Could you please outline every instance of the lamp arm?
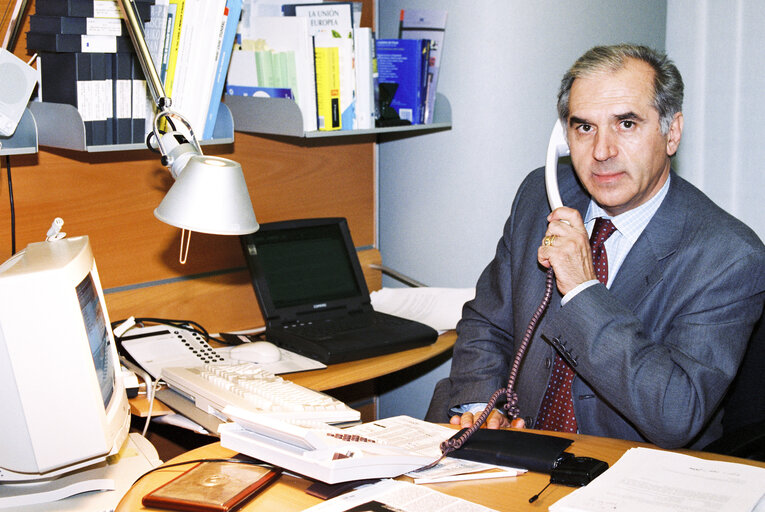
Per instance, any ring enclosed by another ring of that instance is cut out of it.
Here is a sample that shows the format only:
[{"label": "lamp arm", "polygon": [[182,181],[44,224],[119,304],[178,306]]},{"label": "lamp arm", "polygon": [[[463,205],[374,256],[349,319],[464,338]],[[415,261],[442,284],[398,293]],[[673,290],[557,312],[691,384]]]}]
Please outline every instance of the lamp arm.
[{"label": "lamp arm", "polygon": [[123,14],[129,36],[132,42],[139,60],[142,69],[146,78],[153,101],[159,110],[162,111],[171,106],[171,99],[167,97],[161,80],[155,66],[146,42],[141,22],[139,21],[135,5],[133,0],[118,0],[119,6]]}]

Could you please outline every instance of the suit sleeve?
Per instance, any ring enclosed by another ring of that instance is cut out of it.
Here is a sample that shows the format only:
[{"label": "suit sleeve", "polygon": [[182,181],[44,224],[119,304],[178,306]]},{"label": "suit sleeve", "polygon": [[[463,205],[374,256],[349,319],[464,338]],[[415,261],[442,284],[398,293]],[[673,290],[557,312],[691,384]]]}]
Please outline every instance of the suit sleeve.
[{"label": "suit sleeve", "polygon": [[[679,250],[662,270],[663,276],[647,293],[647,298],[629,309],[601,284],[585,289],[558,311],[546,328],[547,337],[575,366],[575,371],[598,396],[631,423],[646,438],[664,448],[687,446],[705,426],[717,409],[738,368],[754,324],[762,314],[765,259],[761,245],[743,254],[738,252],[735,261],[721,265],[724,259],[706,244],[696,244],[697,249]],[[653,311],[641,311],[641,304],[652,303]],[[585,427],[590,419],[584,414],[582,420]]]}]

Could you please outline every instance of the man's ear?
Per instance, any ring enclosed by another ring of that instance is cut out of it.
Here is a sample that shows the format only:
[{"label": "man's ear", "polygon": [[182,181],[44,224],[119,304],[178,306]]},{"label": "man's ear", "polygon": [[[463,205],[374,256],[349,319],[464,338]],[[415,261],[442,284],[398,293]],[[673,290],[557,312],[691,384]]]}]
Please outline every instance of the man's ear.
[{"label": "man's ear", "polygon": [[682,135],[684,119],[682,112],[677,112],[674,116],[669,128],[669,132],[667,138],[666,148],[668,156],[672,156],[677,152]]}]

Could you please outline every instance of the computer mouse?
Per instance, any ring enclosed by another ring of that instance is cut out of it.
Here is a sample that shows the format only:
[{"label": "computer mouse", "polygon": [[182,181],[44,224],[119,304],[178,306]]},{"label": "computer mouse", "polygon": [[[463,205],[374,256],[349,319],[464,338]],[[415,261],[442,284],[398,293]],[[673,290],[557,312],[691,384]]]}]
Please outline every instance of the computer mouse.
[{"label": "computer mouse", "polygon": [[277,362],[281,359],[281,353],[278,347],[272,343],[265,341],[257,341],[238,345],[232,348],[230,352],[230,357],[234,359],[244,361],[262,364]]}]

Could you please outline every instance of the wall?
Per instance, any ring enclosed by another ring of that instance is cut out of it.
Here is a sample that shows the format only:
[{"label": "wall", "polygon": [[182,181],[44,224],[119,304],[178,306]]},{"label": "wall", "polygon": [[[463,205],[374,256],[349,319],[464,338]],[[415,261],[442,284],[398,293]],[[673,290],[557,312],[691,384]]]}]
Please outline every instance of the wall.
[{"label": "wall", "polygon": [[683,137],[675,164],[680,174],[700,188],[719,205],[752,227],[761,239],[765,239],[765,211],[762,200],[762,192],[765,188],[765,174],[761,169],[765,154],[765,128],[757,121],[765,115],[763,96],[765,89],[765,34],[761,28],[765,19],[765,3],[759,0],[742,0],[735,2],[699,2],[687,0],[668,0],[667,50],[683,74],[685,85],[684,115],[685,125]]},{"label": "wall", "polygon": [[[471,287],[492,256],[518,184],[529,171],[542,165],[549,134],[556,116],[555,105],[559,78],[580,54],[593,45],[628,41],[664,48],[666,11],[665,0],[634,2],[591,1],[488,1],[385,0],[379,4],[378,24],[380,37],[395,36],[400,8],[446,9],[449,13],[438,89],[451,102],[453,130],[379,145],[379,217],[380,247],[385,263],[432,286]],[[436,380],[448,374],[448,361],[421,377],[419,373],[398,374],[384,382],[379,415],[406,414],[423,417]]]}]

